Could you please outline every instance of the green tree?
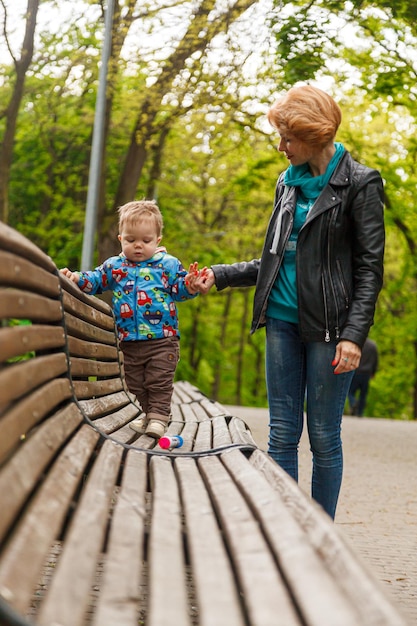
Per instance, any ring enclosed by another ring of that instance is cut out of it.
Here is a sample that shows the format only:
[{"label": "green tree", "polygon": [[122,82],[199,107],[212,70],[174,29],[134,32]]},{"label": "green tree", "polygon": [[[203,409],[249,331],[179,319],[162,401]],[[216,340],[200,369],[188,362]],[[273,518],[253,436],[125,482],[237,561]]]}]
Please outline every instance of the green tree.
[{"label": "green tree", "polygon": [[[135,196],[157,197],[165,218],[164,244],[186,264],[196,259],[203,265],[259,257],[272,202],[275,180],[287,163],[275,152],[263,115],[280,90],[300,80],[327,86],[340,102],[344,115],[339,137],[356,158],[380,170],[385,180],[387,237],[386,276],[371,334],[380,347],[381,367],[372,385],[368,406],[373,414],[399,418],[417,416],[417,335],[415,318],[416,270],[415,252],[417,227],[414,206],[416,182],[416,67],[413,55],[416,45],[415,2],[295,0],[281,2],[269,12],[260,0],[237,0],[227,5],[207,0],[196,2],[141,4],[133,0],[116,0],[107,104],[106,136],[99,219],[99,260],[117,250],[115,206]],[[39,5],[39,25],[33,33],[34,49],[16,106],[9,107],[18,72],[13,60],[0,66],[3,88],[0,93],[0,140],[5,146],[7,111],[16,115],[8,185],[9,221],[47,251],[60,266],[79,267],[91,141],[103,25],[103,3],[96,1],[66,3],[44,0]],[[253,290],[228,290],[180,306],[180,317],[184,341],[178,375],[187,378],[221,401],[266,404],[263,381],[264,333],[249,334]],[[71,10],[71,18],[51,30],[41,16],[55,8]],[[14,5],[8,0],[0,0],[3,9]]]},{"label": "green tree", "polygon": [[9,12],[3,0],[1,4],[3,13],[3,36],[13,64],[11,68],[3,72],[3,79],[7,86],[7,99],[0,112],[0,120],[4,126],[0,146],[0,220],[7,222],[9,217],[9,203],[8,198],[10,174],[19,108],[23,97],[26,75],[31,63],[34,49],[34,37],[39,4],[39,0],[28,0],[25,19],[25,32],[19,55],[15,55],[9,39],[8,25],[9,19]]}]

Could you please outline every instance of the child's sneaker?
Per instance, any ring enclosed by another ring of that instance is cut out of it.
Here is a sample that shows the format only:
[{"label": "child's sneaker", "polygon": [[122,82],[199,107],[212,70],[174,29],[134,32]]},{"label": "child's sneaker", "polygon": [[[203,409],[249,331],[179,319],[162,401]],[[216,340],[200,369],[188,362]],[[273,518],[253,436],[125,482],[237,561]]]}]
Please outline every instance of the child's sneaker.
[{"label": "child's sneaker", "polygon": [[163,421],[155,420],[151,419],[146,427],[145,434],[156,439],[158,439],[164,435],[166,428],[166,423],[162,422]]},{"label": "child's sneaker", "polygon": [[147,422],[146,417],[141,417],[132,421],[129,425],[130,428],[136,432],[140,434],[144,434],[147,424]]}]

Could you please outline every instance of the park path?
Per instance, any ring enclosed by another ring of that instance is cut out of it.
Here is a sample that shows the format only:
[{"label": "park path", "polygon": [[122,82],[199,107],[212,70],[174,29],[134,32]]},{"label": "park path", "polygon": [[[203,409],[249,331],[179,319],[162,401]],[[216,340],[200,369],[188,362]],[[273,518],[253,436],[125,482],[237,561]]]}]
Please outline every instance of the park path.
[{"label": "park path", "polygon": [[[342,431],[344,450],[344,478],[335,522],[342,534],[361,560],[381,583],[410,626],[417,626],[417,422],[370,418],[344,417]],[[239,416],[247,423],[258,446],[266,451],[268,435],[268,413],[266,409],[226,406],[231,414]],[[307,494],[310,490],[311,460],[306,432],[304,432],[301,443],[299,460],[300,486]]]}]

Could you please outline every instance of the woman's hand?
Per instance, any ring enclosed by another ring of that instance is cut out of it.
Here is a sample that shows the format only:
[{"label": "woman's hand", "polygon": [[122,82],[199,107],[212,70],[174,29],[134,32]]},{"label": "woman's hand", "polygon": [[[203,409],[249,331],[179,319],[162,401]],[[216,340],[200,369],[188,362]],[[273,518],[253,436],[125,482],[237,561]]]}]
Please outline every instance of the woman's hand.
[{"label": "woman's hand", "polygon": [[334,359],[332,362],[332,366],[336,366],[334,372],[336,374],[346,373],[358,368],[361,356],[361,348],[353,342],[345,340],[341,340],[337,345]]},{"label": "woman's hand", "polygon": [[201,294],[207,294],[211,288],[215,283],[215,276],[213,270],[209,268],[205,267],[200,271],[195,283],[195,286]]}]

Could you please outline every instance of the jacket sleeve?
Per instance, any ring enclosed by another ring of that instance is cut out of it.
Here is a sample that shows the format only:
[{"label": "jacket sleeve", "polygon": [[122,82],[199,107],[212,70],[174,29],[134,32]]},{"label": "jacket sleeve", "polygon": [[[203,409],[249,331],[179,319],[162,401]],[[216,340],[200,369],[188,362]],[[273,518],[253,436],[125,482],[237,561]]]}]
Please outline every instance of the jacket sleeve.
[{"label": "jacket sleeve", "polygon": [[260,259],[255,259],[248,262],[241,262],[228,265],[224,264],[215,265],[210,268],[214,271],[216,288],[220,291],[227,287],[250,287],[256,285],[260,263]]},{"label": "jacket sleeve", "polygon": [[88,294],[92,295],[99,294],[106,290],[107,282],[107,278],[104,264],[90,271],[79,272],[79,276],[78,287],[83,291]]},{"label": "jacket sleeve", "polygon": [[351,204],[351,212],[354,228],[352,255],[354,292],[346,323],[343,328],[340,339],[347,339],[356,343],[361,346],[363,345],[373,322],[377,298],[383,283],[383,262],[385,237],[383,207],[384,203],[383,183],[380,174],[375,170],[368,170],[364,175],[364,181],[357,181],[359,189]]}]

